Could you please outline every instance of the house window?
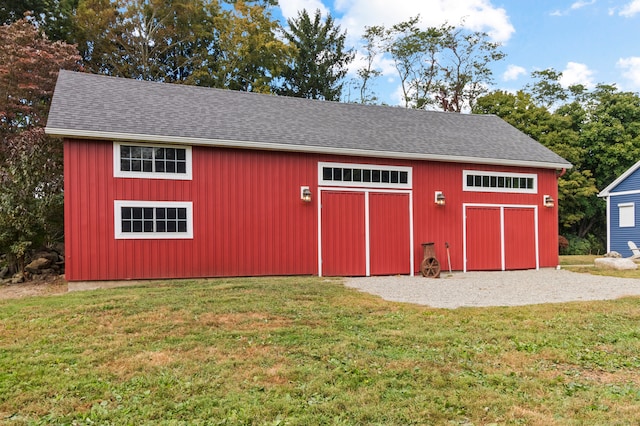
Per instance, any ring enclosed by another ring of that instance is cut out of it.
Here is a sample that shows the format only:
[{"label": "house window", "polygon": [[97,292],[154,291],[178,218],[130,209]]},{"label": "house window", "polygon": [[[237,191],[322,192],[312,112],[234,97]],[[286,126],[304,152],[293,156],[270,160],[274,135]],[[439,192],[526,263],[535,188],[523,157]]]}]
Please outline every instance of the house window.
[{"label": "house window", "polygon": [[628,227],[635,227],[635,203],[625,203],[623,204],[618,204],[619,214],[619,228]]},{"label": "house window", "polygon": [[140,145],[114,142],[114,177],[128,177],[162,179],[191,180],[192,176],[191,167],[191,146],[153,145]]},{"label": "house window", "polygon": [[318,167],[319,171],[319,184],[325,186],[371,187],[382,188],[411,188],[411,184],[412,178],[411,174],[412,170],[410,167],[388,166],[370,165],[343,163],[327,163],[321,162]]},{"label": "house window", "polygon": [[537,193],[537,175],[533,174],[514,173],[489,172],[470,170],[465,170],[463,173],[463,190],[473,192],[501,192],[524,193]]},{"label": "house window", "polygon": [[189,239],[193,237],[192,202],[171,202],[118,200],[114,202],[115,234],[115,239]]}]

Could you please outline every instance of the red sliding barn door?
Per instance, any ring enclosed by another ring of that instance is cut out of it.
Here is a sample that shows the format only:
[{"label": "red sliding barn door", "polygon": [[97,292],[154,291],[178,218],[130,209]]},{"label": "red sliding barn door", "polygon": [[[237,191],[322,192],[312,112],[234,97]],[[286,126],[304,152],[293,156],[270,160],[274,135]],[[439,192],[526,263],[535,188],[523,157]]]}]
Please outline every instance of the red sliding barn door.
[{"label": "red sliding barn door", "polygon": [[537,226],[536,217],[537,210],[533,207],[487,206],[474,206],[466,208],[466,270],[476,271],[487,270],[501,270],[534,269],[538,268]]},{"label": "red sliding barn door", "polygon": [[505,267],[508,270],[521,269],[533,269],[537,267],[536,255],[535,224],[535,210],[531,208],[505,208],[504,213],[504,233],[505,255]]},{"label": "red sliding barn door", "polygon": [[322,196],[322,230],[321,234],[322,244],[322,274],[326,276],[366,276],[365,201],[365,194],[354,192],[339,192],[323,191]]},{"label": "red sliding barn door", "polygon": [[502,270],[501,211],[500,207],[469,207],[466,211],[466,240],[467,270]]},{"label": "red sliding barn door", "polygon": [[371,193],[369,197],[370,257],[370,275],[409,274],[411,267],[409,198],[409,194],[381,193]]}]

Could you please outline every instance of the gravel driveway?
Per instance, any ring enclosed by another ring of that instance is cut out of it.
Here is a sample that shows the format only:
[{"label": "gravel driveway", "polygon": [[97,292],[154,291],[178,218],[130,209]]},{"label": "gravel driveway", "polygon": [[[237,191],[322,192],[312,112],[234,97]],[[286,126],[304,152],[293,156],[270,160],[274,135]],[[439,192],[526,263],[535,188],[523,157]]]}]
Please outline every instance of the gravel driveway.
[{"label": "gravel driveway", "polygon": [[640,279],[629,279],[597,276],[583,273],[576,273],[564,270],[542,269],[524,271],[452,273],[452,277],[444,271],[439,279],[403,276],[345,278],[345,285],[369,293],[379,296],[386,300],[419,304],[439,308],[502,306],[510,306],[577,301],[602,300],[616,299],[625,296],[640,296]]}]

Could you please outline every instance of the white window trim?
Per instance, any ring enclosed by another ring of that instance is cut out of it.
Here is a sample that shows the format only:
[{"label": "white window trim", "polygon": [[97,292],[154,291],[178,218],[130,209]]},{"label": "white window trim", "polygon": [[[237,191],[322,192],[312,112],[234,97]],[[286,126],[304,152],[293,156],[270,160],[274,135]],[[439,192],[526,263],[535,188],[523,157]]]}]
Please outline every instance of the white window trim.
[{"label": "white window trim", "polygon": [[[619,228],[628,228],[635,227],[635,205],[632,201],[628,203],[622,203],[618,204],[618,214],[619,212],[618,222]],[[623,219],[623,211],[625,211],[624,220]]]},{"label": "white window trim", "polygon": [[[463,191],[468,192],[491,192],[514,193],[538,194],[538,174],[518,173],[511,173],[473,170],[463,170]],[[524,189],[518,188],[476,187],[467,185],[467,175],[496,177],[527,178],[533,178],[533,189],[526,188]]]},{"label": "white window trim", "polygon": [[[352,163],[318,162],[318,178],[319,186],[334,187],[380,188],[395,189],[412,189],[412,167],[395,166],[372,164]],[[323,171],[323,167],[348,168],[353,168],[373,170],[407,172],[407,183],[364,182],[342,181],[324,180]]]},{"label": "white window trim", "polygon": [[[114,200],[114,223],[115,239],[193,239],[193,202],[177,202],[155,201],[119,200]],[[180,208],[186,208],[187,218],[187,232],[164,232],[160,233],[128,232],[122,232],[121,207],[150,207],[154,208],[158,207],[163,208],[171,207]]]},{"label": "white window trim", "polygon": [[[121,178],[165,179],[174,180],[192,180],[192,147],[188,145],[151,144],[135,142],[113,142],[113,163],[114,177]],[[186,173],[173,173],[126,171],[120,171],[120,149],[122,145],[129,146],[135,146],[159,148],[168,148],[185,149]]]}]

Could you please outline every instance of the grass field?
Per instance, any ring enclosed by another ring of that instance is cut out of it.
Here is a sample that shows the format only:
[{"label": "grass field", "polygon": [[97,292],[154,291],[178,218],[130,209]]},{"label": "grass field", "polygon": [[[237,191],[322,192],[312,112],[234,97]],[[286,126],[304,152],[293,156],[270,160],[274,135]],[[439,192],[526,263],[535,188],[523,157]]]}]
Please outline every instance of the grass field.
[{"label": "grass field", "polygon": [[101,425],[179,424],[334,425],[387,424],[451,424],[468,425],[507,424],[545,425],[563,424],[635,424],[640,416],[640,299],[628,298],[615,301],[500,308],[437,309],[389,302],[344,287],[339,281],[312,277],[233,279],[156,282],[143,286],[0,301],[0,423],[13,425],[32,424]]}]

